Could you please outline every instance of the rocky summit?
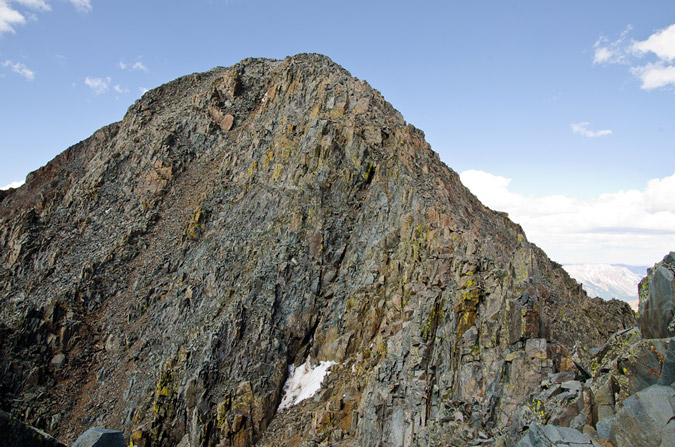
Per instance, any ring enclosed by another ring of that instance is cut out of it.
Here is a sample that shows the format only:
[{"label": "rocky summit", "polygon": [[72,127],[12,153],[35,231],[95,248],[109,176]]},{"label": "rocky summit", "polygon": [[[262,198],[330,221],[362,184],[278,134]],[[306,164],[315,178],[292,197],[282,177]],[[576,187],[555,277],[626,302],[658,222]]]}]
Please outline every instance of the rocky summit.
[{"label": "rocky summit", "polygon": [[[458,175],[440,161],[419,130],[409,124],[378,92],[324,56],[302,54],[282,60],[246,59],[234,66],[186,76],[148,92],[130,108],[123,120],[101,129],[28,176],[25,186],[0,195],[0,409],[70,444],[91,426],[121,430],[128,444],[136,446],[382,446],[513,445],[546,436],[580,436],[573,428],[551,430],[547,425],[596,429],[599,412],[611,419],[615,410],[614,391],[644,389],[606,370],[617,363],[616,347],[634,335],[635,315],[625,302],[590,299],[574,280],[530,241],[507,216],[484,207],[460,182]],[[592,400],[601,390],[611,390],[611,409]],[[604,378],[596,393],[583,382],[597,373]]]}]

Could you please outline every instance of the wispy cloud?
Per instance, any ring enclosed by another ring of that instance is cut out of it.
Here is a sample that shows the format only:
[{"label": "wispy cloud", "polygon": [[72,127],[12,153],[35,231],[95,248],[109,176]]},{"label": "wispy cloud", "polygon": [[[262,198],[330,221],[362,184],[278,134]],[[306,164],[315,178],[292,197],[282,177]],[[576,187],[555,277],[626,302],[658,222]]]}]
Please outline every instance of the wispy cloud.
[{"label": "wispy cloud", "polygon": [[139,87],[139,91],[141,94],[142,95],[149,91],[150,90],[144,87]]},{"label": "wispy cloud", "polygon": [[[16,27],[25,24],[27,20],[37,20],[36,12],[42,13],[51,11],[50,3],[46,0],[0,0],[0,35],[7,33],[16,34]],[[92,9],[91,0],[69,0],[72,5],[81,13],[89,13]]]},{"label": "wispy cloud", "polygon": [[125,94],[129,92],[128,88],[124,87],[122,87],[119,85],[114,85],[113,88],[114,91],[119,94]]},{"label": "wispy cloud", "polygon": [[16,26],[25,24],[26,20],[24,16],[18,11],[14,9],[10,6],[9,2],[4,0],[0,0],[0,35],[6,33],[10,33],[14,34]]},{"label": "wispy cloud", "polygon": [[594,43],[594,64],[611,63],[627,63],[629,56],[629,46],[627,43],[627,37],[632,29],[632,25],[628,25],[617,40],[612,41],[603,35]]},{"label": "wispy cloud", "polygon": [[85,77],[85,84],[91,88],[95,94],[99,95],[104,93],[108,91],[110,82],[112,81],[110,77],[103,78],[97,77]]},{"label": "wispy cloud", "polygon": [[91,0],[69,0],[72,5],[81,13],[87,13],[91,11],[92,9]]},{"label": "wispy cloud", "polygon": [[28,80],[31,81],[35,79],[35,73],[24,64],[19,62],[15,62],[11,60],[7,60],[2,63],[2,67],[9,68],[14,72],[18,74]]},{"label": "wispy cloud", "polygon": [[570,263],[619,263],[648,265],[662,258],[664,252],[675,247],[675,205],[675,173],[668,177],[650,180],[642,190],[632,190],[607,193],[588,199],[580,199],[561,194],[541,197],[526,196],[509,190],[511,179],[476,170],[461,172],[461,180],[484,204],[496,210],[507,212],[511,218],[522,226],[530,240],[543,248],[555,261]]},{"label": "wispy cloud", "polygon": [[17,3],[26,7],[39,11],[50,11],[51,9],[50,5],[43,0],[10,0],[9,2]]},{"label": "wispy cloud", "polygon": [[614,132],[610,129],[606,129],[594,131],[587,128],[590,123],[588,122],[581,122],[579,123],[574,123],[570,124],[572,131],[576,134],[581,135],[588,138],[593,138],[610,135]]},{"label": "wispy cloud", "polygon": [[132,66],[132,70],[148,71],[148,68],[140,61],[136,61]]},{"label": "wispy cloud", "polygon": [[[631,65],[630,72],[641,81],[641,89],[650,90],[667,87],[675,87],[675,66],[673,62],[675,58],[675,23],[662,30],[659,30],[650,35],[647,39],[640,41],[628,39],[627,34],[633,29],[629,25],[617,40],[611,41],[602,35],[594,45],[594,64],[609,64],[622,63]],[[653,60],[649,62],[643,62],[643,58],[651,56]]]},{"label": "wispy cloud", "polygon": [[124,61],[120,61],[119,64],[120,69],[125,70],[138,71],[142,71],[146,72],[150,70],[145,66],[141,60],[139,60],[132,64],[128,64]]}]

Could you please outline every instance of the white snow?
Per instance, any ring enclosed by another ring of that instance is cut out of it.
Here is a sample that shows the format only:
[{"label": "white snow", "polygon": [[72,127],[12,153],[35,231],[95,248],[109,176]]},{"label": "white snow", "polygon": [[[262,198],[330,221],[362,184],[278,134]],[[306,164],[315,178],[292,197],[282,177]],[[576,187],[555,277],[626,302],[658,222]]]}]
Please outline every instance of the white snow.
[{"label": "white snow", "polygon": [[322,361],[316,367],[312,368],[309,357],[307,361],[297,369],[293,365],[289,366],[289,376],[283,388],[284,394],[277,411],[281,411],[299,403],[304,400],[313,396],[321,388],[321,384],[325,376],[329,373],[328,369],[337,363],[330,361]]}]

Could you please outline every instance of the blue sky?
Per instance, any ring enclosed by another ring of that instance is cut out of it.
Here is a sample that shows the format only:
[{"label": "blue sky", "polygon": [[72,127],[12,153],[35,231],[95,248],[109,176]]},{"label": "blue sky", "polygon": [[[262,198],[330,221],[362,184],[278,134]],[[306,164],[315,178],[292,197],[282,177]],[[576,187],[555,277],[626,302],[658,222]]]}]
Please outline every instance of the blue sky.
[{"label": "blue sky", "polygon": [[[457,172],[480,173],[462,177],[484,202],[508,212],[525,227],[527,235],[560,262],[621,262],[629,264],[651,264],[675,247],[675,198],[664,203],[645,200],[675,182],[675,74],[670,71],[669,34],[647,41],[675,24],[675,1],[592,1],[382,1],[164,0],[0,0],[0,186],[24,179],[25,175],[108,123],[119,120],[142,92],[185,74],[233,64],[249,56],[280,58],[301,52],[324,53],[381,92],[412,124],[422,129],[442,160]],[[603,222],[567,228],[565,235],[542,235],[551,222],[588,216],[580,211],[548,214],[546,223],[533,224],[542,211],[528,211],[527,203],[556,204],[555,196],[564,196],[585,209],[604,209],[603,197],[632,190],[642,194],[630,218],[619,214],[628,205],[619,201]],[[589,234],[604,238],[600,246],[577,236]]]}]

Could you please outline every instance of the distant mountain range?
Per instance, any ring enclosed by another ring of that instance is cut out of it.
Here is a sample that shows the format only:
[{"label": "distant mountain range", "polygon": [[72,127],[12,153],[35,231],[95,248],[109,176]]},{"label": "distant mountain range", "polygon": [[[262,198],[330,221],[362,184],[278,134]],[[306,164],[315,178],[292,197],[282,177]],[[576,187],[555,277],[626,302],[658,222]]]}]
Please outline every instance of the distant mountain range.
[{"label": "distant mountain range", "polygon": [[638,297],[637,292],[638,283],[646,274],[647,266],[632,266],[621,264],[567,264],[562,267],[575,279],[582,284],[585,291],[592,297],[598,296],[607,299],[615,298],[629,302],[636,310]]}]

